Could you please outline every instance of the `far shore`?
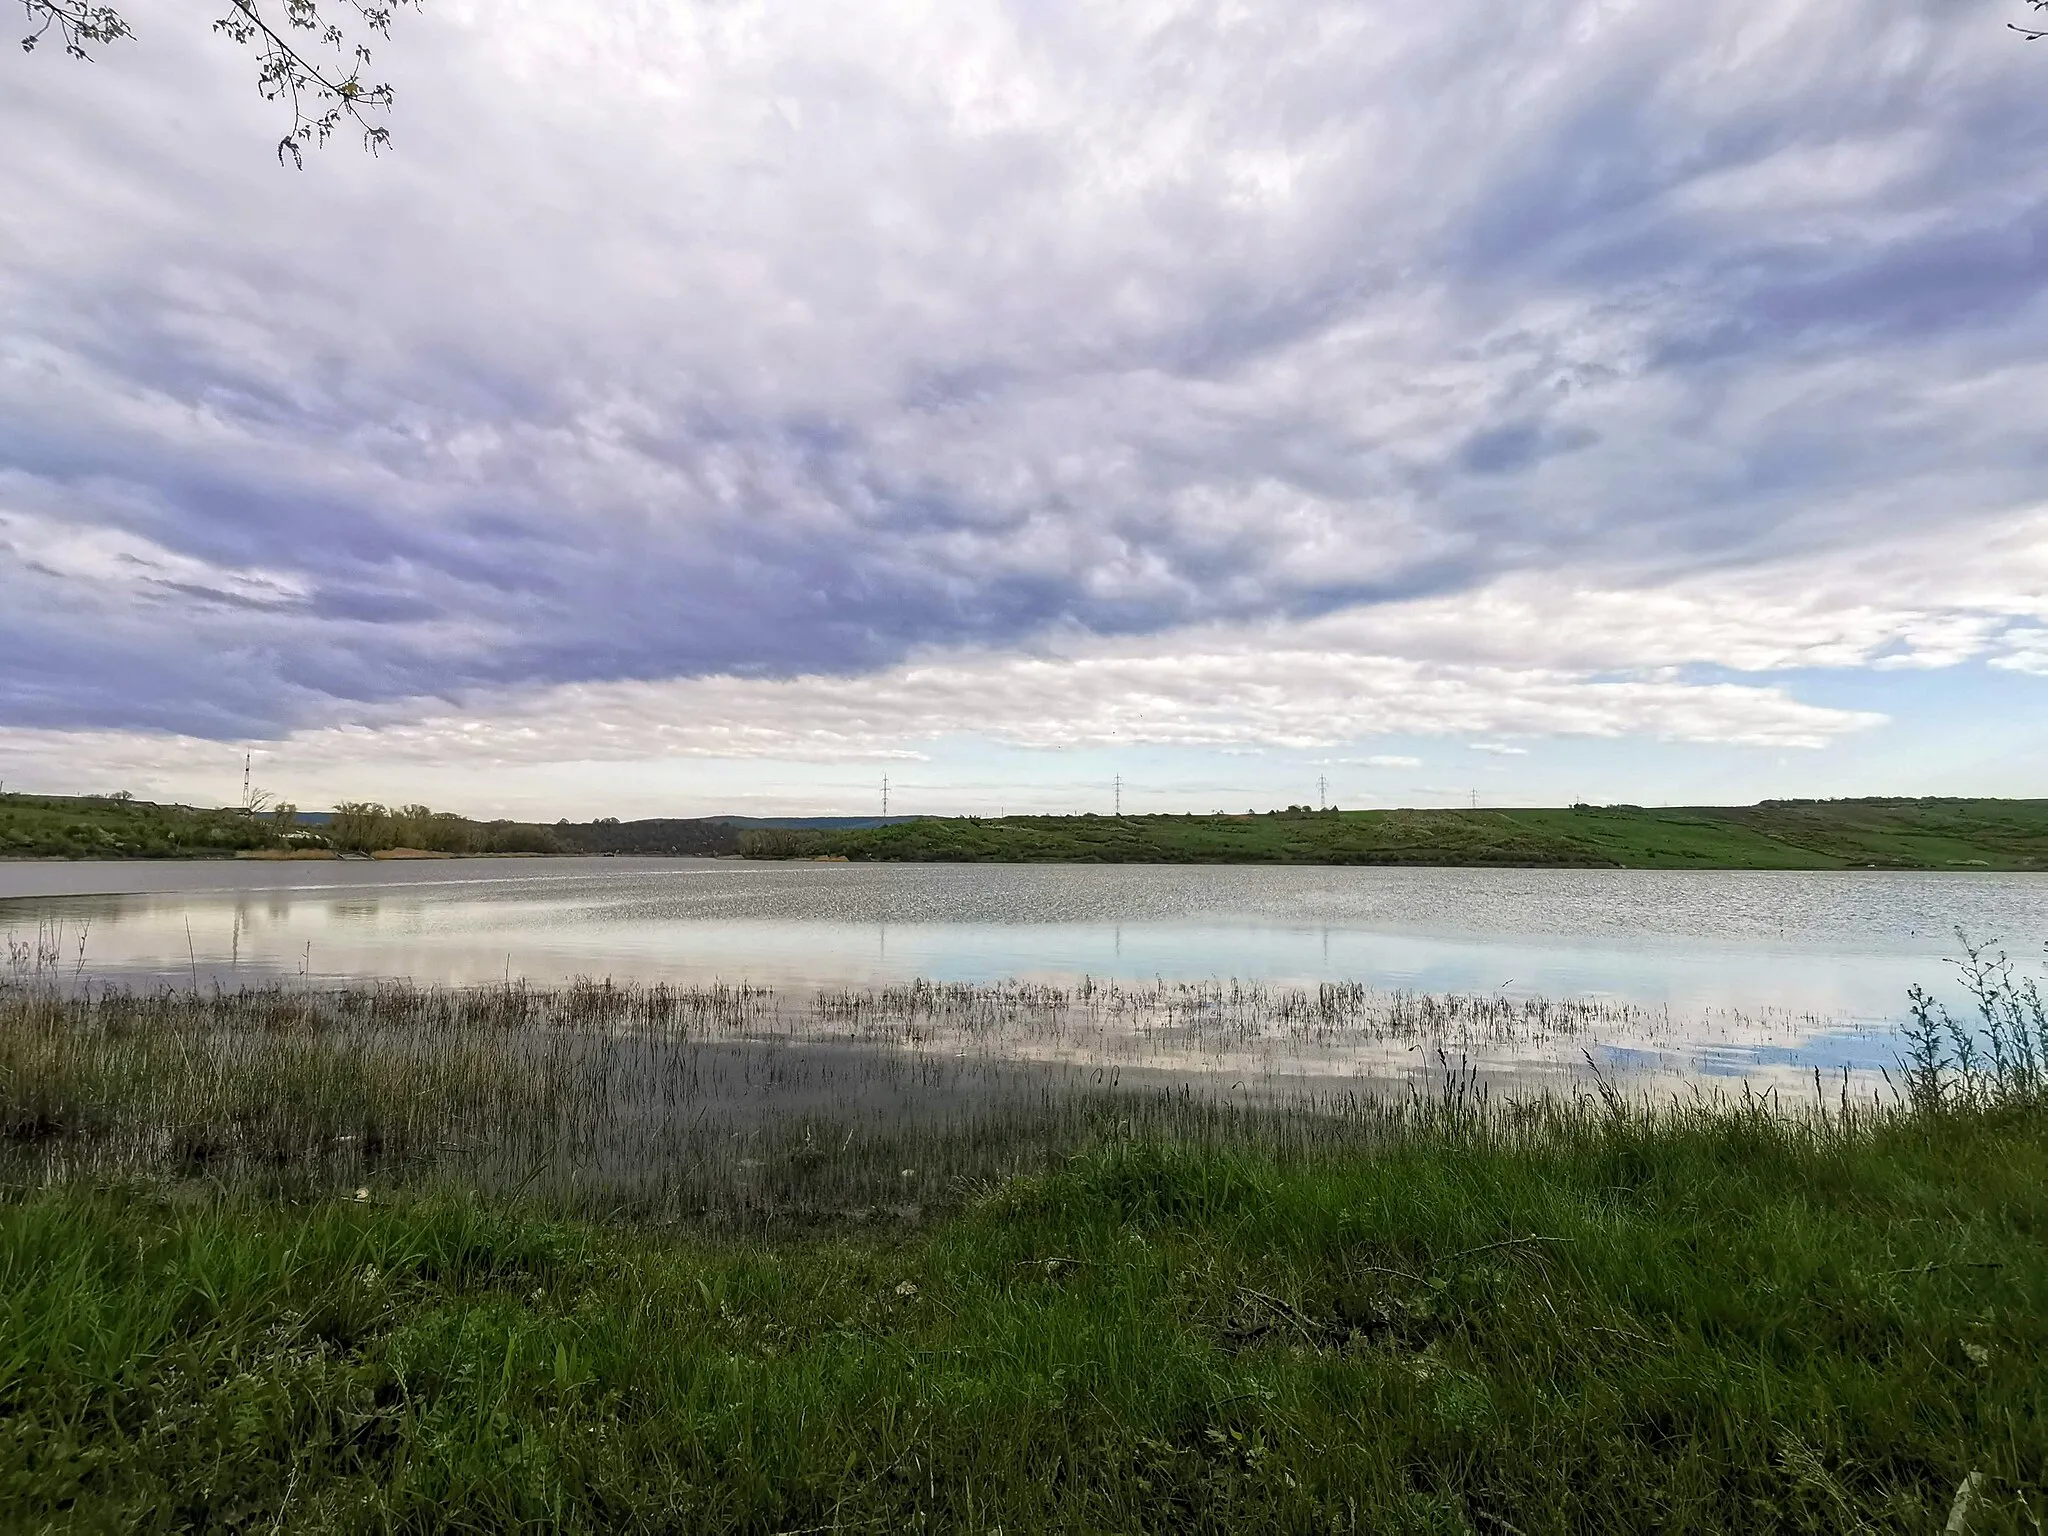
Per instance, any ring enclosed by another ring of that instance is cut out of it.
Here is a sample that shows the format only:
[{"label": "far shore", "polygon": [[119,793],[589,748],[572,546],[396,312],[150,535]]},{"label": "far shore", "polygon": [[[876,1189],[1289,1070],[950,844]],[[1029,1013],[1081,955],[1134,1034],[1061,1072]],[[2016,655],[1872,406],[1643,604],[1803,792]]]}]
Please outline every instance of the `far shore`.
[{"label": "far shore", "polygon": [[524,859],[562,856],[527,852],[448,852],[408,848],[389,848],[366,853],[347,853],[330,849],[264,849],[239,851],[231,856],[237,860],[288,861],[496,859]]},{"label": "far shore", "polygon": [[353,802],[302,817],[292,807],[203,809],[141,802],[123,795],[60,797],[0,794],[0,858],[328,860],[570,856],[721,857],[828,862],[1228,864],[1579,869],[2048,871],[2048,800],[1877,797],[1849,800],[1767,800],[1748,806],[1591,805],[1450,809],[1353,809],[1300,805],[1258,813],[758,818],[706,817],[538,823],[481,821],[415,804],[399,808]]}]

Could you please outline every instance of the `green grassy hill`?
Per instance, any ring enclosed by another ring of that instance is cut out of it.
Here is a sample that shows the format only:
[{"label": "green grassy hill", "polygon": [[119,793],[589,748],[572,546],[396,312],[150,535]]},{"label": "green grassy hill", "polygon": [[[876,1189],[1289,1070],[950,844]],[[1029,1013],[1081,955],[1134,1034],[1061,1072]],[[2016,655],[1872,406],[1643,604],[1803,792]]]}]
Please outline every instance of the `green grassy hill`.
[{"label": "green grassy hill", "polygon": [[931,819],[885,827],[809,834],[742,835],[742,850],[754,856],[924,861],[1283,863],[1761,869],[1780,868],[2048,869],[2048,800],[1867,799],[1831,801],[1767,801],[1753,806],[1649,809],[1631,806],[1493,810],[1288,811],[1244,816],[1014,817],[999,819]]},{"label": "green grassy hill", "polygon": [[122,796],[65,797],[0,794],[0,857],[166,858],[225,855],[272,846],[278,840],[269,820],[229,810],[205,810],[136,800]]},{"label": "green grassy hill", "polygon": [[[359,853],[398,847],[449,853],[552,853],[583,850],[564,844],[553,829],[503,821],[482,823],[415,805],[393,811],[379,805],[355,804],[303,821],[291,807],[251,814],[238,809],[208,809],[150,802],[119,794],[77,797],[0,794],[0,858],[201,858],[253,853],[323,852],[335,849]],[[582,830],[615,833],[616,823]]]}]

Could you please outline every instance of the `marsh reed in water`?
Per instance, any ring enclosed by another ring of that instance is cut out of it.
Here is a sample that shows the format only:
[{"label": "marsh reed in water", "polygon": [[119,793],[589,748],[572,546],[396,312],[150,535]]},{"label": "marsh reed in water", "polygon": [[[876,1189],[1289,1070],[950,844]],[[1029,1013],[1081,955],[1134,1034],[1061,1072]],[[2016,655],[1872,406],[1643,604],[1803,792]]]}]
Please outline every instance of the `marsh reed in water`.
[{"label": "marsh reed in water", "polygon": [[[953,1208],[989,1181],[1047,1170],[1078,1147],[1131,1138],[1299,1155],[1363,1149],[1432,1121],[1500,1135],[1567,1111],[1541,1094],[1501,1094],[1462,1061],[1475,1045],[1574,1036],[1598,1026],[1655,1027],[1657,1016],[1622,1004],[1384,993],[1346,983],[1297,990],[1240,983],[915,984],[787,999],[747,984],[686,987],[581,981],[562,987],[283,986],[135,991],[96,986],[66,967],[64,946],[45,942],[0,983],[0,1171],[21,1184],[151,1180],[309,1195],[447,1187],[526,1197],[562,1211],[744,1220],[920,1214]],[[1374,1078],[1298,1074],[1382,1046]]]}]

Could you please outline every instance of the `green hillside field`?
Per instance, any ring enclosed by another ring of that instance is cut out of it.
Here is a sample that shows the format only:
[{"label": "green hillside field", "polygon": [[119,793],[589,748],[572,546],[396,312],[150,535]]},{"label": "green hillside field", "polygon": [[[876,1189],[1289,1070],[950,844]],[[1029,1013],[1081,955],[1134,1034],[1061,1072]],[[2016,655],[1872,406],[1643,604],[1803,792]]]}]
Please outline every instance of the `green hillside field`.
[{"label": "green hillside field", "polygon": [[210,810],[140,801],[124,795],[64,797],[9,793],[0,796],[0,857],[57,858],[163,858],[232,856],[281,844],[270,818],[245,815],[238,810]]},{"label": "green hillside field", "polygon": [[1876,799],[1765,802],[1746,807],[1579,807],[1554,809],[1321,811],[1306,809],[1239,815],[1084,816],[931,819],[860,830],[742,834],[741,851],[755,857],[954,862],[1164,862],[1770,869],[1891,868],[1958,870],[2048,870],[2048,800]]}]

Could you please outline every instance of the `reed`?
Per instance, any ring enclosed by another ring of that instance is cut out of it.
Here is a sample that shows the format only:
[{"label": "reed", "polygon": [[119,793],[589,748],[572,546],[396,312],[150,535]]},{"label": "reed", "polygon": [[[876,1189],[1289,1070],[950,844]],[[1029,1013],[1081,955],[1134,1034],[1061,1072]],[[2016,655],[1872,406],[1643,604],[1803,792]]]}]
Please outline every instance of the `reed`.
[{"label": "reed", "polygon": [[[2020,1048],[1930,1011],[1936,1094],[1817,1084],[1812,1096],[1642,1097],[1597,1078],[1568,1093],[1504,1095],[1456,1064],[1455,1043],[1502,1030],[1587,1028],[1584,1007],[1219,986],[912,988],[786,1000],[752,987],[359,988],[125,993],[87,985],[51,943],[0,990],[0,1502],[25,1528],[675,1531],[1535,1531],[1936,1529],[1962,1496],[1969,1531],[2034,1530],[2048,1461],[2048,1115]],[[1144,1043],[1193,1034],[1215,1046],[1401,1037],[1436,1065],[1385,1091],[1220,1091],[1156,1075]],[[1130,1045],[1130,1060],[1013,1060],[1013,1042],[1037,1028]],[[1993,1010],[2029,994],[1991,967]]]},{"label": "reed", "polygon": [[[588,982],[562,988],[272,987],[138,992],[58,984],[35,974],[0,987],[0,1165],[25,1184],[194,1179],[298,1197],[374,1188],[511,1190],[574,1214],[621,1210],[761,1220],[955,1208],[979,1182],[1043,1169],[1104,1135],[1245,1148],[1371,1145],[1422,1117],[1522,1113],[1451,1062],[1450,1044],[1526,1028],[1571,1028],[1583,1015],[1570,1009],[1325,989],[1308,994],[1234,986],[930,986],[784,1001],[749,985],[684,988]],[[1387,1038],[1435,1050],[1434,1086],[1394,1098],[1350,1084],[1306,1089],[1285,1078],[1198,1084],[1159,1069],[1159,1060],[1217,1062],[1249,1041],[1333,1047]]]},{"label": "reed", "polygon": [[[747,983],[684,987],[581,981],[562,987],[282,986],[131,991],[92,984],[64,935],[49,930],[11,946],[12,976],[0,984],[0,1170],[29,1185],[118,1180],[204,1180],[301,1198],[371,1187],[516,1192],[567,1215],[620,1211],[752,1222],[955,1208],[985,1181],[1040,1171],[1107,1136],[1276,1153],[1298,1147],[1351,1156],[1447,1118],[1479,1135],[1548,1134],[1558,1115],[1620,1090],[1583,1074],[1564,1093],[1500,1087],[1466,1063],[1481,1047],[1574,1040],[1602,1028],[1657,1029],[1660,1015],[1608,1002],[1387,993],[1348,983],[1293,990],[1236,982],[914,984],[786,998]],[[1813,1098],[1779,1108],[1853,1119],[2040,1097],[2040,1051],[2005,1025],[2040,1000],[2005,967],[1971,971],[1989,1043],[1928,1003],[1901,1093],[1816,1082]]]}]

